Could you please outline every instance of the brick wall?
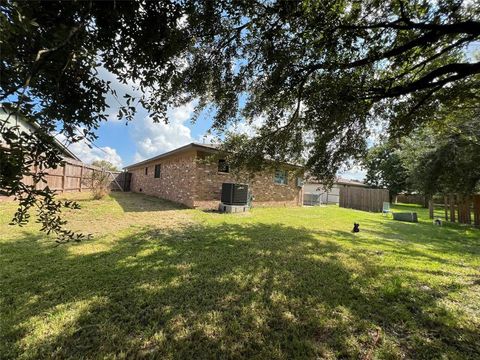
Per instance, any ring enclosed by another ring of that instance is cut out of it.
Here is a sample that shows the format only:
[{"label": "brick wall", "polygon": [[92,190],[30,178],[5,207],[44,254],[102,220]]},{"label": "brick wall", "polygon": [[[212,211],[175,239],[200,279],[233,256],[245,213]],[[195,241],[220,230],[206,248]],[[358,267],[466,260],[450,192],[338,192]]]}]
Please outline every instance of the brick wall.
[{"label": "brick wall", "polygon": [[292,167],[288,173],[288,185],[275,184],[274,179],[274,170],[268,170],[256,173],[253,178],[247,174],[234,175],[229,173],[219,173],[217,162],[213,161],[209,162],[206,154],[200,152],[198,156],[197,167],[197,175],[195,189],[195,207],[206,208],[217,208],[221,197],[222,182],[235,182],[248,184],[251,191],[254,197],[254,206],[297,206],[302,205],[303,199],[302,188],[296,186],[296,181],[297,175]]},{"label": "brick wall", "polygon": [[[136,192],[141,192],[150,195],[156,196],[192,207],[194,206],[194,193],[195,183],[196,163],[195,159],[196,155],[196,151],[191,151],[157,160],[129,170],[132,174],[131,187],[131,191]],[[155,164],[161,164],[161,174],[159,179],[154,177]],[[148,167],[148,172],[145,176],[145,167]]]},{"label": "brick wall", "polygon": [[[273,170],[258,173],[252,178],[246,174],[237,176],[231,174],[219,173],[216,161],[209,162],[206,153],[192,150],[184,153],[163,158],[129,170],[132,174],[131,191],[156,196],[192,207],[209,209],[217,208],[221,197],[222,182],[236,182],[249,184],[254,197],[254,206],[298,206],[303,204],[302,188],[296,186],[296,175],[293,170],[289,172],[288,185],[275,184]],[[154,178],[154,169],[156,164],[161,164],[161,178]],[[145,176],[145,169],[148,165],[148,174]]]}]

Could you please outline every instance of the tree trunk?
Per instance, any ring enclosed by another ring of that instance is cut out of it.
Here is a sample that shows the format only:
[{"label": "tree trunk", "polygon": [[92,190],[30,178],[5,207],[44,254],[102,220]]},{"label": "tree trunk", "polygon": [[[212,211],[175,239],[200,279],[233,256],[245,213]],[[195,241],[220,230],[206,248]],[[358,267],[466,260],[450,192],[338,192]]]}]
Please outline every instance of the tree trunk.
[{"label": "tree trunk", "polygon": [[431,197],[429,201],[429,218],[432,219],[434,218],[434,208],[433,197]]},{"label": "tree trunk", "polygon": [[446,195],[444,195],[444,209],[445,217],[445,221],[449,221],[448,206],[448,199]]},{"label": "tree trunk", "polygon": [[450,221],[454,223],[456,221],[455,206],[455,195],[451,194],[450,197],[449,201],[450,205]]}]

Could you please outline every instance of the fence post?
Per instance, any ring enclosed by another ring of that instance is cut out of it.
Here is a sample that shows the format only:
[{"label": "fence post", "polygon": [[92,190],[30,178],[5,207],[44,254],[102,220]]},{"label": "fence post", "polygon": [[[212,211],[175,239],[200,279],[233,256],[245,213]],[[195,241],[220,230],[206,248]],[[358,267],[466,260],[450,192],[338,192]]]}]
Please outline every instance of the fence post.
[{"label": "fence post", "polygon": [[459,195],[458,198],[458,222],[462,224],[465,224],[466,222],[465,205],[465,201],[464,196]]},{"label": "fence post", "polygon": [[82,164],[80,173],[79,188],[79,192],[82,192],[82,185],[83,177],[84,167]]},{"label": "fence post", "polygon": [[67,162],[65,162],[63,166],[63,170],[62,183],[62,193],[65,193],[66,179],[66,174]]},{"label": "fence post", "polygon": [[466,196],[465,199],[465,206],[466,224],[467,224],[471,225],[472,221],[471,216],[471,198],[470,196]]},{"label": "fence post", "polygon": [[[37,175],[38,171],[38,166],[36,165],[34,165],[34,174]],[[32,180],[32,184],[35,185],[35,190],[38,190],[39,189],[38,184],[38,182],[34,183],[33,182],[33,177]]]},{"label": "fence post", "polygon": [[476,226],[480,226],[480,195],[474,195],[473,200],[474,198],[474,225]]},{"label": "fence post", "polygon": [[468,212],[469,214],[468,204],[467,206],[468,202],[466,196],[462,196],[462,201],[463,223],[466,224],[468,223]]}]

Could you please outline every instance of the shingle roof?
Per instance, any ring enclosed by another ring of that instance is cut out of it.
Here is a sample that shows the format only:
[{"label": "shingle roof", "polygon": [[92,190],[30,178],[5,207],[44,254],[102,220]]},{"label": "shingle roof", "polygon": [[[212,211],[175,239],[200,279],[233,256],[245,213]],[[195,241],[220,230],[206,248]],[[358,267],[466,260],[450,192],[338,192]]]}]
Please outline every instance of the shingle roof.
[{"label": "shingle roof", "polygon": [[213,144],[204,144],[193,142],[183,146],[161,154],[124,167],[126,170],[143,165],[149,162],[153,161],[182,152],[188,150],[195,148],[198,148],[211,151],[216,151],[219,145]]},{"label": "shingle roof", "polygon": [[[126,170],[136,167],[141,166],[152,161],[158,160],[181,152],[189,150],[194,148],[210,152],[216,152],[219,150],[220,144],[207,144],[201,143],[193,142],[183,146],[161,154],[124,167],[125,171]],[[301,167],[301,166],[289,163],[285,163],[285,164],[296,167]]]},{"label": "shingle roof", "polygon": [[[71,158],[80,161],[82,160],[79,158],[70,150],[63,144],[54,136],[53,135],[54,142],[57,147],[61,150],[63,154]],[[25,124],[27,124],[36,129],[40,129],[40,126],[33,118],[27,117],[25,115],[17,113],[18,118]],[[6,113],[14,111],[11,105],[7,103],[2,103],[0,105],[4,110]]]},{"label": "shingle roof", "polygon": [[359,186],[364,187],[368,187],[368,185],[358,180],[346,179],[341,178],[337,178],[336,182],[337,184],[346,185]]},{"label": "shingle roof", "polygon": [[[338,177],[337,177],[333,184],[344,185],[355,186],[364,187],[368,187],[368,185],[358,180],[346,179]],[[321,184],[322,182],[315,178],[307,175],[307,179],[306,183]]]}]

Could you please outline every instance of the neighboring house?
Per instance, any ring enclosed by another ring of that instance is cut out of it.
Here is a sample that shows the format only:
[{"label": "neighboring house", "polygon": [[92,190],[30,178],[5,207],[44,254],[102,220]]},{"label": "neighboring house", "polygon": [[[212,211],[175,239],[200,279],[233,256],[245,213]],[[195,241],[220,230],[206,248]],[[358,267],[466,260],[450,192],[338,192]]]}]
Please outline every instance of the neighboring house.
[{"label": "neighboring house", "polygon": [[332,187],[333,188],[325,188],[323,184],[314,178],[309,178],[304,184],[304,189],[305,199],[310,201],[310,197],[306,194],[312,194],[316,195],[315,200],[323,204],[339,204],[340,187],[368,187],[368,185],[356,180],[352,180],[337,178]]},{"label": "neighboring house", "polygon": [[[7,104],[0,104],[0,123],[3,123],[4,119],[8,119],[6,126],[18,126],[20,132],[34,133],[40,127],[34,120],[21,115],[15,114],[11,106]],[[62,156],[66,159],[70,159],[80,161],[80,159],[59,141],[54,137],[54,142],[57,147],[61,152]],[[5,144],[0,136],[0,147],[5,147]]]},{"label": "neighboring house", "polygon": [[[37,188],[48,186],[50,189],[64,192],[89,190],[93,186],[92,175],[94,171],[101,171],[101,169],[94,166],[84,164],[81,160],[58,140],[54,137],[54,143],[62,155],[63,161],[61,165],[54,169],[42,169],[45,173],[44,180],[36,185]],[[7,104],[0,104],[0,125],[8,118],[6,126],[13,127],[18,125],[19,132],[35,133],[39,126],[33,119],[20,115],[15,114],[11,106]],[[27,185],[34,185],[33,180],[31,176],[24,176],[23,183]],[[0,136],[0,148],[7,149],[7,145]],[[32,167],[32,172],[35,172],[36,168]]]},{"label": "neighboring house", "polygon": [[223,160],[215,145],[192,143],[187,145],[124,168],[132,174],[131,185],[131,191],[143,193],[156,196],[191,207],[207,208],[217,208],[220,201],[222,183],[247,183],[254,198],[253,206],[301,206],[303,202],[302,195],[302,188],[298,181],[298,166],[286,164],[275,170],[266,170],[256,173],[251,177],[246,174],[234,176],[225,160]]}]

